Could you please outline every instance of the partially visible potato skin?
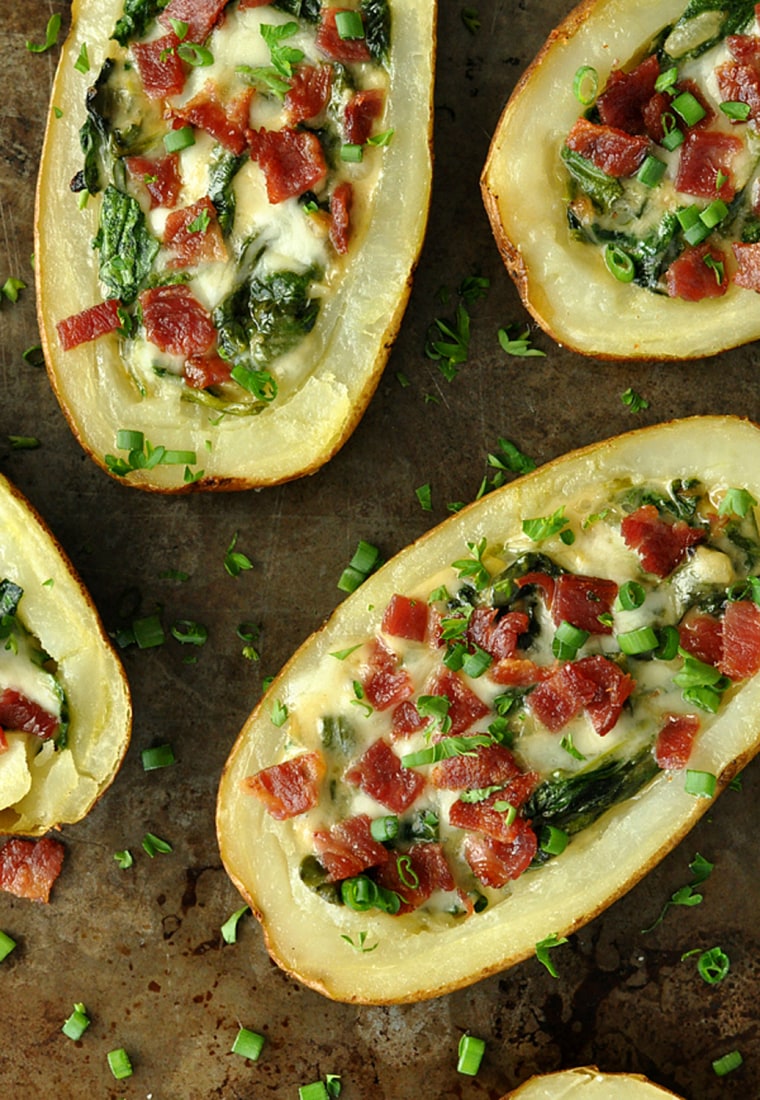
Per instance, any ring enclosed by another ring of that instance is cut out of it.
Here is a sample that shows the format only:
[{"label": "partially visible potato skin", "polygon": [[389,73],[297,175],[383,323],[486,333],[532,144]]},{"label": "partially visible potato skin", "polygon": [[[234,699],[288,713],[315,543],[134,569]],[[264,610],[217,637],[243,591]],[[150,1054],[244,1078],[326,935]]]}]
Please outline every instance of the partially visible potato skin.
[{"label": "partially visible potato skin", "polygon": [[[0,579],[10,578],[24,589],[19,612],[23,622],[57,664],[57,673],[65,689],[69,711],[68,746],[57,753],[51,766],[40,770],[28,795],[14,806],[0,809],[0,835],[38,836],[84,817],[113,782],[130,742],[132,722],[131,693],[124,669],[107,635],[91,597],[67,555],[35,508],[10,481],[0,474]],[[68,788],[71,765],[80,775],[74,790]],[[67,770],[58,781],[58,770]]]},{"label": "partially visible potato skin", "polygon": [[[707,416],[664,423],[609,439],[562,456],[466,507],[395,556],[338,607],[329,621],[307,640],[281,670],[240,731],[222,772],[217,799],[216,827],[220,851],[227,873],[259,920],[268,951],[281,968],[306,985],[337,1001],[377,1004],[412,1002],[442,995],[503,970],[534,954],[536,943],[550,935],[571,935],[628,891],[681,841],[714,802],[692,797],[667,773],[661,772],[641,794],[609,811],[603,829],[592,826],[555,862],[515,882],[508,901],[443,931],[419,934],[412,919],[361,913],[323,902],[299,880],[298,869],[303,853],[294,827],[272,820],[257,800],[244,792],[243,780],[286,755],[287,733],[274,727],[269,717],[275,699],[297,712],[299,692],[333,651],[374,635],[391,595],[411,591],[447,562],[454,561],[472,538],[508,544],[525,516],[546,515],[584,487],[630,477],[635,481],[696,476],[711,486],[743,485],[760,500],[760,428],[737,417]],[[701,743],[702,765],[716,775],[720,792],[760,749],[760,674],[748,681],[720,714]],[[341,953],[341,937],[356,938],[361,931],[379,941],[381,947],[367,954]],[[435,951],[436,966],[430,967],[430,952]]]},{"label": "partially visible potato skin", "polygon": [[668,1100],[682,1100],[676,1094],[651,1082],[648,1078],[638,1074],[622,1073],[603,1073],[595,1066],[586,1066],[532,1077],[516,1089],[506,1094],[501,1100]]},{"label": "partially visible potato skin", "polygon": [[[276,485],[316,472],[344,445],[356,427],[377,388],[404,314],[424,235],[431,192],[434,64],[437,0],[390,0],[394,35],[387,123],[395,138],[386,149],[372,218],[337,284],[334,318],[324,321],[323,349],[303,386],[254,417],[209,417],[199,406],[190,410],[178,395],[143,400],[129,382],[121,362],[117,337],[112,334],[65,352],[60,348],[55,323],[99,301],[101,295],[91,243],[96,231],[99,199],[94,196],[81,211],[68,185],[83,163],[79,140],[86,88],[113,47],[108,38],[123,6],[123,0],[73,0],[71,30],[61,52],[44,139],[36,192],[35,239],[37,306],[40,335],[50,382],[74,436],[87,454],[109,475],[106,455],[114,453],[118,429],[140,430],[151,444],[195,452],[204,475],[187,484],[181,467],[162,466],[131,472],[121,480],[127,485],[162,494],[235,491]],[[87,43],[92,71],[85,78],[73,66],[83,41]],[[313,331],[319,334],[324,308]]]}]

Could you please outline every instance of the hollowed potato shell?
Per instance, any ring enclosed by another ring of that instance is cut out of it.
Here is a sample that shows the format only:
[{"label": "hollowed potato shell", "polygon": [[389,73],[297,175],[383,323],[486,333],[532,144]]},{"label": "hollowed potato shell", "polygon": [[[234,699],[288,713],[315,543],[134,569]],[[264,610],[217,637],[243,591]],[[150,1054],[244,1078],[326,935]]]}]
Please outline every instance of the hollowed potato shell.
[{"label": "hollowed potato shell", "polygon": [[677,1095],[655,1084],[639,1074],[602,1073],[594,1065],[533,1077],[515,1090],[507,1094],[502,1100],[667,1100],[678,1100]]},{"label": "hollowed potato shell", "polygon": [[[507,544],[520,533],[522,517],[547,515],[587,486],[630,476],[636,480],[699,477],[709,486],[745,486],[760,501],[760,430],[748,422],[732,417],[696,417],[640,430],[573,452],[492,493],[453,516],[394,557],[341,604],[326,624],[306,641],[281,671],[242,729],[224,769],[218,793],[217,830],[222,859],[231,878],[261,922],[267,949],[279,965],[308,985],[337,1000],[371,1003],[414,1001],[443,994],[501,970],[533,954],[536,943],[554,934],[564,936],[580,927],[623,894],[680,841],[713,802],[686,794],[683,782],[662,771],[639,795],[615,807],[577,837],[560,857],[511,884],[509,898],[444,930],[422,927],[417,918],[355,912],[323,901],[299,880],[300,850],[292,822],[274,822],[257,799],[242,790],[242,779],[284,758],[287,733],[269,720],[274,699],[297,715],[299,694],[332,652],[372,636],[379,628],[383,610],[394,592],[409,592],[442,567],[460,557],[467,542],[483,540]],[[690,766],[716,774],[720,791],[758,750],[760,739],[760,676],[746,683],[699,739]],[[361,933],[376,948],[363,954],[351,948],[344,936],[357,944]]]},{"label": "hollowed potato shell", "polygon": [[59,825],[73,823],[83,818],[114,779],[129,743],[131,731],[131,699],[124,671],[104,631],[93,602],[60,546],[28,501],[4,477],[0,476],[0,579],[7,578],[24,588],[19,610],[23,622],[56,664],[58,678],[66,693],[70,721],[67,747],[55,752],[47,745],[31,764],[32,786],[20,801],[0,811],[0,834],[40,835]]},{"label": "hollowed potato shell", "polygon": [[[122,9],[124,0],[74,0],[71,30],[62,51],[50,101],[63,113],[49,113],[37,186],[35,252],[39,327],[50,380],[70,426],[84,449],[105,469],[105,454],[114,453],[119,428],[139,429],[152,444],[196,452],[204,476],[190,486],[183,483],[183,466],[160,466],[128,475],[127,484],[164,492],[204,489],[242,489],[274,484],[314,472],[342,446],[357,425],[378,384],[403,315],[425,229],[430,196],[433,74],[435,47],[435,0],[391,0],[393,46],[385,126],[394,131],[391,143],[382,150],[383,163],[370,224],[354,244],[336,293],[322,305],[313,333],[315,353],[312,369],[301,387],[255,416],[217,416],[174,395],[169,399],[143,399],[121,366],[117,336],[109,335],[66,352],[59,345],[55,323],[100,301],[97,254],[92,248],[101,200],[95,196],[81,212],[68,184],[82,165],[79,137],[87,85],[93,81],[109,49],[109,36]],[[85,77],[73,67],[83,42],[87,44],[91,70]]]},{"label": "hollowed potato shell", "polygon": [[577,68],[587,65],[595,69],[602,89],[612,70],[626,65],[646,47],[661,29],[675,21],[685,9],[685,0],[583,0],[552,33],[515,88],[496,127],[481,178],[482,195],[498,248],[528,310],[544,330],[561,345],[595,357],[682,359],[707,356],[757,339],[760,334],[760,301],[754,292],[731,284],[725,296],[693,303],[657,294],[631,284],[620,283],[607,271],[599,250],[572,240],[566,217],[567,178],[559,152],[582,108],[572,91]]}]

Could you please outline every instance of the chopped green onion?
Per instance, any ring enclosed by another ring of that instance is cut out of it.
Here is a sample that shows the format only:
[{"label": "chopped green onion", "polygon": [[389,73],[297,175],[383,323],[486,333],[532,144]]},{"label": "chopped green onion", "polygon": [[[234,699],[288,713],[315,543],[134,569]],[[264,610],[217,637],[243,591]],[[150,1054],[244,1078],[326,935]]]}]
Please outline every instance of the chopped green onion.
[{"label": "chopped green onion", "polygon": [[420,505],[424,511],[432,511],[432,492],[430,484],[426,483],[415,490],[415,494]]},{"label": "chopped green onion", "polygon": [[691,769],[686,770],[685,788],[686,792],[696,797],[712,798],[715,793],[717,786],[717,777],[713,774],[708,772]]},{"label": "chopped green onion", "polygon": [[249,907],[245,905],[231,914],[229,918],[223,924],[220,929],[222,937],[225,943],[230,944],[235,944],[237,937],[237,925],[244,914],[248,911]]},{"label": "chopped green onion", "polygon": [[120,869],[128,869],[132,867],[134,861],[131,852],[127,849],[115,852],[113,857]]},{"label": "chopped green onion", "polygon": [[550,855],[560,855],[566,848],[569,840],[569,836],[563,829],[550,825],[546,825],[541,828],[539,835],[539,845],[542,851]]},{"label": "chopped green onion", "polygon": [[44,366],[44,355],[40,345],[33,345],[28,348],[22,353],[22,357],[26,363],[34,367],[40,367]]},{"label": "chopped green onion", "polygon": [[457,1071],[463,1075],[475,1076],[479,1070],[485,1050],[485,1040],[465,1033],[460,1039],[458,1047],[458,1056]]},{"label": "chopped green onion", "polygon": [[91,1021],[87,1015],[84,1004],[80,1003],[75,1003],[73,1012],[67,1019],[62,1026],[61,1030],[67,1037],[73,1040],[79,1040],[84,1032],[90,1025]]},{"label": "chopped green onion", "polygon": [[26,289],[26,284],[20,279],[13,277],[9,277],[3,285],[0,291],[8,300],[15,303],[18,299],[19,291]]},{"label": "chopped green onion", "polygon": [[681,93],[671,101],[671,106],[688,126],[692,126],[705,117],[706,111],[692,93],[686,91]]},{"label": "chopped green onion", "polygon": [[17,945],[15,941],[6,933],[0,930],[0,961],[2,961],[14,950]]},{"label": "chopped green onion", "polygon": [[195,145],[195,137],[193,127],[189,125],[186,125],[175,129],[168,131],[164,137],[164,145],[167,153],[177,152]]},{"label": "chopped green onion", "polygon": [[148,856],[153,859],[156,854],[167,854],[173,851],[171,844],[154,834],[150,833],[146,833],[142,842],[142,846]]},{"label": "chopped green onion", "polygon": [[[621,400],[623,404],[630,408],[631,412],[636,413],[649,407],[649,401],[631,387],[628,387],[621,395]],[[606,511],[599,514],[598,518],[604,518],[607,513]]]},{"label": "chopped green onion", "polygon": [[131,623],[135,642],[141,650],[161,645],[165,642],[165,634],[158,612],[154,614],[136,619]]},{"label": "chopped green onion", "polygon": [[208,629],[202,624],[189,620],[177,620],[170,628],[172,636],[181,644],[189,644],[199,646],[204,645],[208,638]]},{"label": "chopped green onion", "polygon": [[580,103],[584,106],[590,106],[594,101],[596,97],[598,89],[598,73],[592,66],[584,65],[577,69],[573,81],[573,93]]},{"label": "chopped green onion", "polygon": [[716,227],[723,218],[725,218],[729,211],[728,205],[720,199],[714,199],[700,214],[700,219],[704,225],[711,229]]},{"label": "chopped green onion", "polygon": [[41,44],[35,44],[28,40],[26,42],[26,48],[29,52],[36,53],[40,53],[45,52],[56,45],[61,25],[61,17],[60,13],[55,13],[49,18],[46,29],[45,41]]},{"label": "chopped green onion", "polygon": [[680,636],[677,627],[671,625],[667,625],[659,630],[658,634],[659,638],[658,645],[654,652],[655,657],[659,659],[668,661],[673,659],[678,655],[678,651],[680,644]]},{"label": "chopped green onion", "polygon": [[655,630],[651,627],[645,627],[617,634],[617,641],[620,649],[624,654],[632,656],[652,651],[659,645],[659,639]]},{"label": "chopped green onion", "polygon": [[646,156],[636,173],[636,178],[644,185],[651,188],[656,186],[661,182],[667,167],[664,161],[650,154]]},{"label": "chopped green onion", "polygon": [[359,144],[343,143],[340,149],[340,157],[343,162],[350,163],[360,163],[363,159],[363,146]]},{"label": "chopped green onion", "polygon": [[642,606],[645,600],[646,595],[645,590],[638,582],[632,581],[627,581],[620,587],[615,603],[616,610],[631,610],[636,609]]},{"label": "chopped green onion", "polygon": [[469,676],[473,678],[477,678],[483,675],[493,662],[492,656],[484,650],[476,645],[473,652],[465,652],[462,663],[462,670]]},{"label": "chopped green onion", "polygon": [[398,834],[399,828],[399,820],[397,815],[385,815],[371,820],[370,831],[373,838],[379,842],[384,842],[393,840]]},{"label": "chopped green onion", "polygon": [[144,771],[148,771],[160,769],[174,764],[176,759],[172,745],[168,743],[166,743],[143,750],[141,754],[141,758]]},{"label": "chopped green onion", "polygon": [[567,733],[561,740],[560,747],[576,760],[582,761],[586,759],[585,755],[577,749],[573,742],[572,735]]},{"label": "chopped green onion", "polygon": [[341,898],[348,907],[357,912],[365,912],[371,909],[376,908],[393,915],[400,911],[401,899],[397,892],[384,888],[365,875],[360,875],[352,878],[345,879],[340,883]]},{"label": "chopped green onion", "polygon": [[578,650],[588,640],[589,632],[583,629],[576,627],[567,620],[563,620],[558,626],[554,637],[559,640],[562,644],[570,646]]},{"label": "chopped green onion", "polygon": [[177,37],[181,41],[187,36],[189,29],[189,24],[185,21],[175,18],[169,18],[169,22]]},{"label": "chopped green onion", "polygon": [[604,248],[604,262],[609,272],[620,282],[627,283],[633,280],[635,272],[633,260],[622,248],[610,242]]},{"label": "chopped green onion", "polygon": [[676,83],[678,75],[678,70],[676,66],[672,66],[660,73],[656,79],[654,87],[656,91],[664,91],[670,88]]},{"label": "chopped green onion", "polygon": [[360,585],[379,564],[380,560],[380,554],[378,548],[364,540],[360,540],[356,550],[348,565],[341,575],[337,585],[340,590],[350,593],[356,590]]},{"label": "chopped green onion", "polygon": [[719,109],[729,118],[735,121],[746,121],[749,117],[751,110],[750,104],[740,101],[725,101],[719,104]]},{"label": "chopped green onion", "polygon": [[29,450],[36,449],[42,445],[40,441],[37,437],[17,436],[11,435],[7,437],[12,450]]},{"label": "chopped green onion", "polygon": [[743,1064],[743,1058],[741,1054],[737,1049],[720,1057],[712,1062],[712,1067],[717,1076],[724,1076],[738,1068]]},{"label": "chopped green onion", "polygon": [[259,1058],[265,1042],[265,1037],[258,1033],[252,1031],[241,1026],[231,1048],[231,1052],[242,1056],[253,1061]]},{"label": "chopped green onion", "polygon": [[394,129],[389,129],[372,136],[368,138],[366,144],[373,146],[377,146],[382,147],[390,144],[394,135]]},{"label": "chopped green onion", "polygon": [[119,429],[116,436],[116,445],[118,449],[130,451],[142,451],[144,444],[144,436],[143,432],[137,430]]},{"label": "chopped green onion", "polygon": [[107,1059],[109,1067],[115,1079],[119,1080],[127,1078],[131,1076],[133,1071],[129,1056],[124,1048],[118,1048],[107,1053]]},{"label": "chopped green onion", "polygon": [[356,11],[346,10],[335,13],[335,26],[339,36],[342,40],[349,39],[363,39],[365,36],[364,25],[360,12]]},{"label": "chopped green onion", "polygon": [[299,1087],[299,1100],[330,1100],[330,1095],[326,1085],[323,1081],[318,1081]]},{"label": "chopped green onion", "polygon": [[[662,116],[663,131],[662,146],[672,152],[684,142],[684,134],[675,124],[673,116],[666,112]],[[670,120],[668,125],[665,120]]]},{"label": "chopped green onion", "polygon": [[166,449],[161,460],[162,464],[167,465],[193,465],[197,463],[197,452],[190,450],[176,450]]}]

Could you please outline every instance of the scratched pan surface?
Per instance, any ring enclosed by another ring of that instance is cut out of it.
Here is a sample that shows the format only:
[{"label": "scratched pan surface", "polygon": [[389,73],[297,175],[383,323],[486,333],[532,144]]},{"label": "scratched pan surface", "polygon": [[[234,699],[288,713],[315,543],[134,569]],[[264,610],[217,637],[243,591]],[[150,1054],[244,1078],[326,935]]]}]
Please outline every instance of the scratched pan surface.
[{"label": "scratched pan surface", "polygon": [[[174,640],[158,649],[123,653],[136,704],[132,748],[114,785],[86,821],[65,830],[66,864],[47,908],[0,894],[0,925],[19,945],[0,967],[0,1095],[16,1097],[182,1100],[297,1097],[299,1085],[340,1073],[345,1100],[411,1100],[420,1096],[495,1099],[533,1073],[593,1062],[609,1071],[639,1071],[690,1100],[760,1096],[757,810],[760,766],[748,768],[741,791],[728,791],[694,833],[634,890],[555,952],[556,980],[534,959],[446,998],[416,1005],[376,1008],[333,1004],[285,977],[267,958],[256,922],[244,917],[236,945],[224,945],[218,929],[240,902],[222,869],[212,829],[216,783],[233,738],[260,692],[260,684],[338,604],[337,577],[361,537],[391,554],[445,516],[447,502],[472,498],[501,435],[540,461],[636,425],[697,413],[733,413],[760,418],[755,347],[684,365],[605,365],[559,350],[541,333],[533,335],[547,358],[509,359],[497,346],[498,327],[526,319],[493,245],[478,193],[478,176],[504,99],[568,4],[547,0],[474,0],[481,27],[468,31],[459,2],[444,0],[440,14],[436,125],[436,181],[428,236],[407,317],[378,393],[352,439],[325,469],[306,480],[263,492],[166,500],[129,490],[95,468],[71,437],[42,371],[25,364],[21,353],[37,341],[33,292],[0,307],[0,467],[43,513],[87,583],[109,629],[118,628],[127,593],[139,591],[146,614],[160,606],[165,623],[194,618],[209,627],[208,643],[191,656]],[[31,284],[33,187],[56,50],[32,56],[24,42],[42,40],[49,14],[69,8],[57,0],[2,1],[0,27],[4,80],[0,133],[0,284],[13,275]],[[491,280],[488,296],[473,306],[470,358],[451,382],[424,353],[427,328],[449,309],[440,296],[475,271]],[[671,909],[657,929],[644,933],[671,894],[691,879],[689,864],[697,851],[716,864],[697,907]],[[728,953],[732,969],[721,985],[707,987],[684,952],[716,945]],[[465,1029],[487,1040],[486,1057],[476,1079],[456,1074],[456,1046]],[[229,1052],[240,1024],[264,1033],[268,1043],[256,1064]],[[140,750],[169,739],[179,760],[171,769],[145,774]],[[80,1000],[94,1021],[80,1042],[65,1039],[60,1025]],[[235,628],[244,620],[261,624],[260,662],[245,660]],[[223,568],[224,553],[235,534],[254,567],[233,579]],[[135,1074],[117,1084],[107,1067],[106,1052],[118,1046],[130,1052]],[[736,1047],[744,1054],[744,1066],[726,1079],[716,1078],[710,1061]],[[171,841],[173,852],[149,859],[140,846],[147,830]],[[631,385],[649,400],[649,409],[634,416],[619,397]],[[112,854],[127,847],[136,855],[132,870],[120,871]],[[38,450],[13,450],[9,436],[37,436]],[[413,490],[431,484],[433,512],[423,512]],[[184,583],[165,577],[167,569],[187,572]]]}]

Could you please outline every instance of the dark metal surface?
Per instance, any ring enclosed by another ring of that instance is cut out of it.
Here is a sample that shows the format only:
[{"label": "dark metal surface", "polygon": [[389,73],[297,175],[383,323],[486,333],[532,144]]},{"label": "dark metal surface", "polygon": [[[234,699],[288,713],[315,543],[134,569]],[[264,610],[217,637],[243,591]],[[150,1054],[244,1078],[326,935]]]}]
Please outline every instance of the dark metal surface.
[{"label": "dark metal surface", "polygon": [[[567,0],[474,0],[481,26],[472,34],[463,23],[460,3],[444,0],[439,19],[435,185],[429,230],[408,312],[382,383],[352,439],[327,467],[309,479],[259,493],[162,499],[113,482],[83,455],[64,422],[43,371],[24,364],[22,351],[37,341],[33,290],[0,307],[0,467],[41,511],[87,583],[109,630],[117,627],[123,592],[137,587],[146,613],[162,606],[165,622],[195,618],[209,626],[210,638],[191,664],[179,643],[123,654],[136,706],[132,747],[117,781],[86,820],[63,831],[67,860],[48,907],[0,895],[0,924],[20,945],[0,967],[0,1096],[19,1098],[297,1098],[298,1086],[332,1073],[342,1074],[345,1100],[410,1100],[419,1096],[494,1100],[533,1073],[593,1062],[608,1070],[642,1072],[690,1100],[760,1096],[757,804],[760,779],[757,763],[746,770],[742,792],[728,791],[688,839],[636,888],[554,953],[556,980],[534,959],[449,997],[417,1005],[378,1008],[335,1005],[284,976],[267,958],[257,924],[246,916],[235,945],[223,945],[219,926],[241,902],[221,867],[213,826],[216,785],[225,757],[261,685],[340,601],[336,580],[360,537],[375,542],[387,557],[445,516],[447,502],[474,496],[500,435],[513,440],[539,462],[630,427],[695,413],[734,413],[760,418],[755,346],[689,364],[602,364],[559,350],[541,332],[534,336],[546,359],[509,359],[497,346],[497,328],[526,318],[498,257],[479,198],[478,177],[503,101],[555,22],[569,10]],[[24,42],[42,40],[49,13],[69,9],[57,0],[2,1],[3,106],[0,121],[0,283],[11,274],[31,283],[33,191],[49,86],[58,52],[30,55]],[[445,311],[438,293],[476,270],[492,281],[487,298],[473,306],[470,360],[451,383],[424,354],[426,330]],[[699,906],[672,909],[656,930],[643,934],[672,893],[691,879],[689,863],[698,851],[716,864]],[[731,956],[730,976],[714,988],[704,984],[683,952],[718,944]],[[487,1040],[485,1060],[476,1079],[456,1074],[456,1046],[465,1029]],[[173,742],[179,762],[169,770],[144,774],[139,751],[163,739]],[[229,1052],[240,1024],[265,1033],[268,1043],[256,1064]],[[67,1040],[59,1029],[76,1001],[84,1002],[94,1022],[80,1042]],[[234,629],[245,619],[261,623],[260,663],[245,660]],[[254,567],[233,580],[223,569],[223,555],[235,532]],[[117,1084],[106,1065],[106,1051],[123,1045],[133,1060],[134,1076]],[[710,1060],[736,1048],[744,1054],[744,1067],[726,1079],[716,1078]],[[170,840],[173,852],[150,860],[140,846],[146,830]],[[634,416],[620,400],[630,385],[649,399],[649,409]],[[11,451],[11,435],[37,436],[39,450]],[[112,853],[128,846],[136,856],[132,870],[119,870]],[[429,481],[434,511],[423,512],[413,490]],[[188,572],[185,583],[161,577],[170,568]]]}]

